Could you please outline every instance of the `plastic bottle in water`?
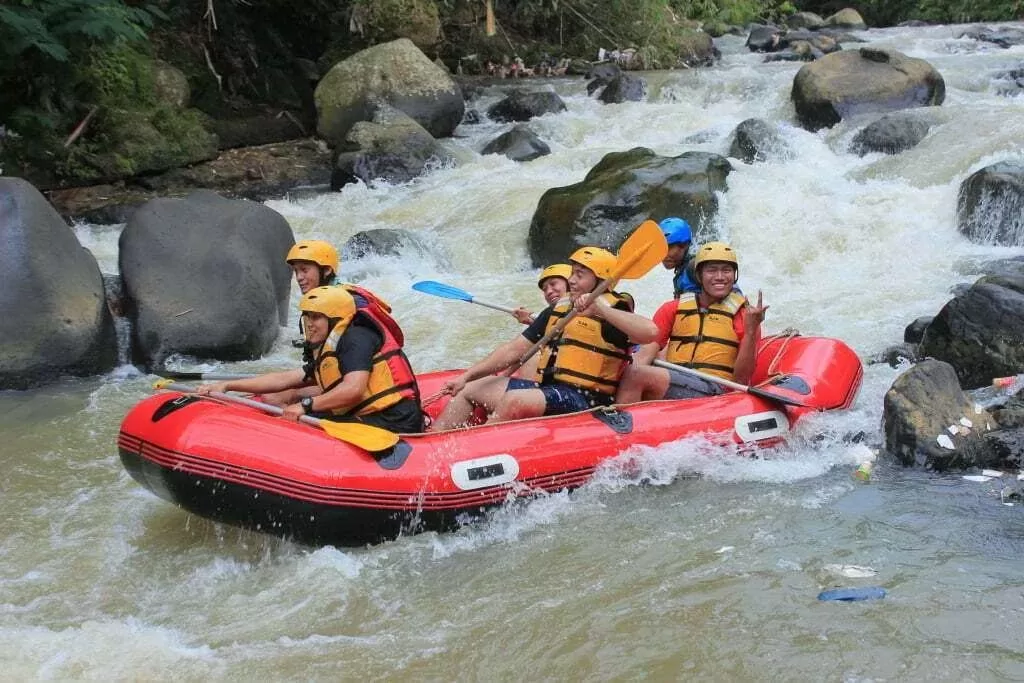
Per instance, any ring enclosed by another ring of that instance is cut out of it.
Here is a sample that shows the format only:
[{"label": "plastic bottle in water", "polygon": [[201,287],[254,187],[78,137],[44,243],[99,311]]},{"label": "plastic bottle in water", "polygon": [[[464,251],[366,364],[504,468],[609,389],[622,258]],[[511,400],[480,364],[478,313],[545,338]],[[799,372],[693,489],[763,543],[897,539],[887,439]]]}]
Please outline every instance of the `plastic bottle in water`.
[{"label": "plastic bottle in water", "polygon": [[992,387],[1009,396],[1015,396],[1024,386],[1024,373],[1014,376],[994,378],[992,382]]},{"label": "plastic bottle in water", "polygon": [[1004,404],[1007,398],[1015,395],[1024,388],[1024,372],[1015,376],[993,378],[991,385],[968,392],[978,404],[987,409],[996,406]]}]

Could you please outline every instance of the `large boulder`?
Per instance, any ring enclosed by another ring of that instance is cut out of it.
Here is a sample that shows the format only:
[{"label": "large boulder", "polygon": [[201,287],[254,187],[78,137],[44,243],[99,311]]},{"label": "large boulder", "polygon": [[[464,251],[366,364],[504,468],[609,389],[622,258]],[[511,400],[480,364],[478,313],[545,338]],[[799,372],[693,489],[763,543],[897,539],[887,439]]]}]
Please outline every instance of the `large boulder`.
[{"label": "large boulder", "polygon": [[868,28],[860,14],[854,8],[845,8],[824,19],[824,27],[858,30],[862,30]]},{"label": "large boulder", "polygon": [[606,104],[614,104],[629,101],[643,101],[647,94],[647,84],[644,78],[628,73],[622,73],[606,85],[598,97],[600,101]]},{"label": "large boulder", "polygon": [[794,79],[791,95],[800,124],[812,131],[831,126],[842,120],[861,114],[880,113],[916,107],[940,105],[944,101],[945,87],[943,78],[933,66],[924,60],[908,57],[896,51],[873,48],[833,52],[802,67]]},{"label": "large boulder", "polygon": [[780,40],[785,31],[785,29],[772,25],[752,25],[745,44],[748,49],[753,52],[773,52],[779,49]]},{"label": "large boulder", "polygon": [[860,156],[873,152],[881,152],[887,154],[896,154],[916,146],[924,139],[930,128],[930,122],[905,111],[883,116],[858,132],[851,142],[850,150]]},{"label": "large boulder", "polygon": [[380,104],[387,104],[407,114],[435,137],[449,137],[464,116],[464,103],[460,89],[451,76],[432,62],[409,40],[404,38],[366,49],[335,65],[320,81],[315,92],[319,134],[334,146],[342,145],[348,132],[356,122],[370,120]]},{"label": "large boulder", "polygon": [[787,159],[793,156],[792,151],[780,134],[777,127],[761,119],[754,118],[745,120],[738,125],[734,132],[728,156],[741,159],[748,164],[776,159]]},{"label": "large boulder", "polygon": [[993,456],[983,436],[997,425],[988,412],[975,406],[975,402],[963,393],[957,381],[956,371],[949,364],[936,360],[926,360],[914,366],[898,377],[884,397],[883,420],[886,450],[893,455],[905,466],[923,466],[930,469],[941,470],[988,465]]},{"label": "large boulder", "polygon": [[197,191],[182,199],[153,199],[142,206],[133,215],[120,237],[119,263],[133,326],[133,355],[138,362],[159,366],[170,355],[176,353],[226,360],[254,359],[268,351],[279,333],[279,327],[287,323],[291,273],[283,258],[295,240],[289,225],[280,214],[259,203],[227,199],[209,191]]},{"label": "large boulder", "polygon": [[716,61],[721,60],[721,53],[715,46],[711,35],[705,31],[687,30],[679,38],[677,47],[679,55],[678,59],[679,65],[692,68],[704,66],[709,67],[714,65]]},{"label": "large boulder", "polygon": [[64,374],[79,375],[97,374],[112,369],[117,359],[116,337],[112,318],[105,301],[103,279],[95,259],[78,241],[73,233],[43,196],[27,180],[11,177],[0,177],[0,289],[0,316],[4,321],[0,329],[0,389],[21,389],[52,380]]},{"label": "large boulder", "polygon": [[986,167],[974,173],[963,182],[959,190],[957,215],[959,232],[973,242],[1011,246],[1024,246],[1024,164],[1018,161],[1004,161]]},{"label": "large boulder", "polygon": [[922,354],[951,363],[965,388],[975,388],[989,384],[994,377],[1016,375],[1024,366],[1024,277],[985,276],[974,283],[967,291],[948,302],[924,331],[920,350]]},{"label": "large boulder", "polygon": [[791,29],[808,29],[813,30],[821,28],[825,25],[824,19],[819,15],[813,12],[801,11],[793,14],[785,18],[786,25]]},{"label": "large boulder", "polygon": [[519,124],[490,142],[482,149],[481,154],[502,154],[515,161],[526,162],[550,154],[550,147],[526,126]]},{"label": "large boulder", "polygon": [[439,142],[413,119],[394,108],[384,106],[379,108],[371,122],[357,122],[345,137],[345,147],[337,156],[331,179],[331,187],[336,190],[358,180],[371,184],[377,180],[393,183],[407,182],[423,174],[429,166],[450,163],[453,159]]},{"label": "large boulder", "polygon": [[527,121],[535,117],[550,113],[559,113],[566,110],[565,104],[557,94],[551,91],[540,91],[532,92],[514,91],[505,98],[490,107],[487,111],[488,117],[495,121],[502,122],[520,122]]},{"label": "large boulder", "polygon": [[716,193],[727,190],[726,179],[733,166],[723,156],[702,152],[687,152],[675,157],[663,157],[646,148],[639,147],[625,152],[610,153],[591,169],[584,180],[573,185],[549,189],[541,197],[531,223],[528,239],[530,253],[534,266],[558,262],[580,246],[593,245],[615,249],[638,224],[649,217],[681,216],[696,229],[710,224],[719,209]]}]

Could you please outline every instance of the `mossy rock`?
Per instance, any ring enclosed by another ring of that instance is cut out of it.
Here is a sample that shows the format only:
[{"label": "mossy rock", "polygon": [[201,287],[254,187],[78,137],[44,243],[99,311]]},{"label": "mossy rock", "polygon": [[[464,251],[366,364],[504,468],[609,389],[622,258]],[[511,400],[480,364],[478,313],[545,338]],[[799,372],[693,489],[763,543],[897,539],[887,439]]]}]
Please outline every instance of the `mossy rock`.
[{"label": "mossy rock", "polygon": [[540,199],[529,229],[528,245],[534,266],[558,262],[580,246],[593,245],[615,250],[636,226],[648,217],[658,220],[667,216],[681,216],[699,231],[708,227],[719,209],[716,193],[727,190],[726,179],[733,166],[723,156],[702,152],[687,152],[675,157],[658,156],[650,149],[639,147],[628,151],[608,154],[592,168],[582,182],[573,185],[549,189]]},{"label": "mossy rock", "polygon": [[161,171],[215,158],[218,152],[217,137],[204,128],[202,115],[194,110],[177,111],[166,107],[159,107],[148,111],[118,109],[102,113],[103,121],[96,123],[104,138],[104,145],[93,151],[85,150],[66,171],[83,179],[108,180]]}]

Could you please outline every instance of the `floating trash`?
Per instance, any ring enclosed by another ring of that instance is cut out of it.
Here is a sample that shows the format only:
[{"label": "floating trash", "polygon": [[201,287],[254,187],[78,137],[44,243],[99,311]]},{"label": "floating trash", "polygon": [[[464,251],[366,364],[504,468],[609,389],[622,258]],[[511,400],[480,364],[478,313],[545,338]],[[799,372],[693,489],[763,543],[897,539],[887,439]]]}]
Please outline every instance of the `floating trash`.
[{"label": "floating trash", "polygon": [[945,434],[940,434],[936,439],[938,444],[942,447],[951,450],[955,450],[955,447],[950,437]]},{"label": "floating trash", "polygon": [[965,416],[966,417],[961,417],[959,421],[962,426],[969,428],[973,427],[973,422]]},{"label": "floating trash", "polygon": [[734,550],[734,546],[724,546],[715,551],[715,554],[722,554]]},{"label": "floating trash", "polygon": [[848,578],[867,578],[876,576],[878,572],[872,568],[867,566],[841,564],[830,564],[823,567],[828,572]]},{"label": "floating trash", "polygon": [[963,478],[965,480],[975,482],[986,482],[990,481],[994,478],[990,476],[980,475],[964,475]]},{"label": "floating trash", "polygon": [[885,589],[879,586],[870,586],[872,587],[849,588],[840,588],[823,591],[817,596],[819,601],[839,601],[848,602],[868,600],[881,599],[885,597],[886,593]]},{"label": "floating trash", "polygon": [[996,470],[988,469],[983,469],[982,475],[990,477],[1003,477],[1004,473],[1000,471]]}]

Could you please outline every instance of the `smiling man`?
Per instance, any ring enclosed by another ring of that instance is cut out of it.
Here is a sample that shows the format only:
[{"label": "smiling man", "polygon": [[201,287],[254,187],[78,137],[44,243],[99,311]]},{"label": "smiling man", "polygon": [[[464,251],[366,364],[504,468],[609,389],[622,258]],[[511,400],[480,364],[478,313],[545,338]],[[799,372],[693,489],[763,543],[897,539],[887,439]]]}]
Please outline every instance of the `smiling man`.
[{"label": "smiling man", "polygon": [[710,242],[699,249],[694,259],[695,273],[702,291],[682,294],[679,299],[666,302],[655,313],[654,322],[658,329],[658,341],[644,346],[634,357],[634,364],[627,369],[616,396],[616,403],[627,404],[642,400],[691,398],[722,393],[722,385],[687,374],[649,365],[660,349],[665,348],[665,358],[668,362],[747,385],[754,370],[761,323],[766,310],[759,291],[756,305],[752,305],[735,287],[738,276],[738,261],[735,251],[723,242]]}]

